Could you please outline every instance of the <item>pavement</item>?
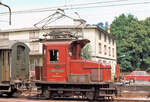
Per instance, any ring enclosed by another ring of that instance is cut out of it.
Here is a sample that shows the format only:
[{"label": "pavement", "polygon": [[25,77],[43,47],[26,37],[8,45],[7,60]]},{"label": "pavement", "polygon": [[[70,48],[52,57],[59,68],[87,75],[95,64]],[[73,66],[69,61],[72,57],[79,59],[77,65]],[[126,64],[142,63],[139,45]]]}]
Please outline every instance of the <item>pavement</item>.
[{"label": "pavement", "polygon": [[139,85],[150,85],[150,81],[134,81],[136,82],[132,84]]}]

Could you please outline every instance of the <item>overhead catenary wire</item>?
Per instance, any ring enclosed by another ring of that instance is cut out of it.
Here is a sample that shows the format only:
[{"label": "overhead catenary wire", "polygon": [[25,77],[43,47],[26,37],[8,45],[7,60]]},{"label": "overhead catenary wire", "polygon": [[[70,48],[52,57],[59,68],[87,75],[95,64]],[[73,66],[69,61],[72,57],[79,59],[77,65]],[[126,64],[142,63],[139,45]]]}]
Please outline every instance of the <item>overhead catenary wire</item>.
[{"label": "overhead catenary wire", "polygon": [[144,2],[142,3],[132,3],[120,4],[116,4],[112,5],[114,4],[110,5],[98,6],[90,6],[84,7],[72,8],[70,9],[79,9],[92,8],[104,7],[108,7],[121,6],[134,5],[145,4],[149,4],[150,2]]},{"label": "overhead catenary wire", "polygon": [[[67,10],[76,9],[80,9],[95,8],[108,7],[121,6],[134,5],[149,4],[150,2],[137,2],[135,3],[128,3],[114,4],[101,5],[95,6],[97,5],[91,6],[80,6],[76,7],[73,5],[69,7],[70,6],[67,6],[61,9]],[[19,14],[32,13],[43,12],[54,11],[58,10],[56,9],[63,6],[57,6],[57,8],[55,7],[43,8],[39,9],[35,9],[20,11],[15,11],[11,13],[13,14]],[[2,12],[4,13],[0,13],[0,15],[4,15],[9,13],[7,12]],[[121,0],[117,1],[119,2]]]},{"label": "overhead catenary wire", "polygon": [[4,20],[0,20],[0,22],[9,22],[5,20]]},{"label": "overhead catenary wire", "polygon": [[[100,2],[78,3],[78,4],[68,4],[68,5],[65,4],[65,5],[62,5],[62,6],[46,7],[46,8],[39,8],[39,9],[30,9],[30,10],[14,11],[13,13],[21,13],[21,12],[28,13],[28,12],[31,12],[32,13],[32,12],[38,12],[38,11],[40,12],[41,10],[44,10],[47,11],[47,9],[52,9],[52,11],[55,11],[57,8],[66,7],[68,6],[69,7],[70,6],[70,7],[73,7],[73,6],[84,6],[85,5],[87,6],[87,5],[93,5],[93,4],[113,3],[113,2],[123,2],[123,1],[128,1],[128,0],[110,0],[110,1],[101,1],[101,2],[99,1]],[[3,12],[3,13],[0,13],[0,14],[5,14],[9,12]],[[53,8],[53,9],[52,8]]]}]

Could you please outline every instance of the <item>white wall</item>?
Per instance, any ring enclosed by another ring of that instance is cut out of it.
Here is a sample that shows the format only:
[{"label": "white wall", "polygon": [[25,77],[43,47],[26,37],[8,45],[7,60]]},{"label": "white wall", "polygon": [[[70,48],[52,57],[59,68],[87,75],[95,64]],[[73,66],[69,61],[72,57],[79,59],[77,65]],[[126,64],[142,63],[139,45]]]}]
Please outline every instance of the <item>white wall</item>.
[{"label": "white wall", "polygon": [[9,40],[20,40],[24,41],[25,40],[29,40],[29,34],[26,30],[25,32],[13,32],[9,33]]}]

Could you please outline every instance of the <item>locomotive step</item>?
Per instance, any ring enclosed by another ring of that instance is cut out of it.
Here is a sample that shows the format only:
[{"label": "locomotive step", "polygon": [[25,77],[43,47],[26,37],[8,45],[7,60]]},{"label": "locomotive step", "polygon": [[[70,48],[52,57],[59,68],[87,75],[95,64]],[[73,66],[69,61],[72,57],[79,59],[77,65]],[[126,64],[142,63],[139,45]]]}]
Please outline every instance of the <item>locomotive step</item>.
[{"label": "locomotive step", "polygon": [[90,92],[95,90],[89,89],[64,89],[52,88],[47,89],[53,91],[59,91],[57,90],[62,91],[90,91]]},{"label": "locomotive step", "polygon": [[111,97],[115,96],[112,94],[100,94],[99,96]]},{"label": "locomotive step", "polygon": [[117,90],[114,88],[100,88],[100,90]]},{"label": "locomotive step", "polygon": [[0,92],[10,92],[10,90],[0,90]]}]

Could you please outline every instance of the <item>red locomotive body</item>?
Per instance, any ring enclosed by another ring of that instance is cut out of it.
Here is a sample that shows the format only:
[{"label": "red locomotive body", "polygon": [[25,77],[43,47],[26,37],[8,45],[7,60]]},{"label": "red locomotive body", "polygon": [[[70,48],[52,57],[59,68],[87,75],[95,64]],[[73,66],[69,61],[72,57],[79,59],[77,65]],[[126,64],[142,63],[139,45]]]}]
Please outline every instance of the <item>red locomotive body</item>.
[{"label": "red locomotive body", "polygon": [[[88,42],[89,44],[89,40],[77,40],[73,41],[62,41],[64,42],[59,41],[49,42],[45,42],[43,45],[43,66],[41,70],[42,73],[40,74],[38,69],[36,69],[36,79],[42,79],[38,81],[37,80],[36,85],[41,87],[42,92],[42,96],[43,95],[50,98],[51,97],[59,97],[57,96],[64,97],[81,96],[85,98],[85,97],[89,99],[106,98],[111,98],[111,100],[113,95],[116,91],[115,88],[111,88],[110,82],[111,80],[111,66],[108,64],[99,63],[91,61],[85,60],[81,57],[81,50]],[[41,78],[38,77],[42,76],[41,77]]]}]

